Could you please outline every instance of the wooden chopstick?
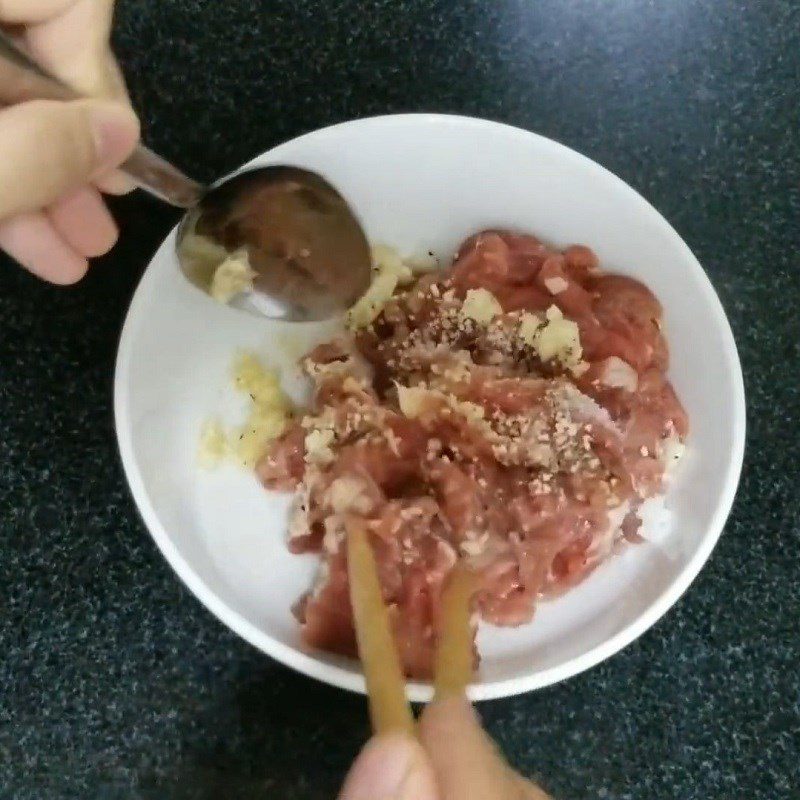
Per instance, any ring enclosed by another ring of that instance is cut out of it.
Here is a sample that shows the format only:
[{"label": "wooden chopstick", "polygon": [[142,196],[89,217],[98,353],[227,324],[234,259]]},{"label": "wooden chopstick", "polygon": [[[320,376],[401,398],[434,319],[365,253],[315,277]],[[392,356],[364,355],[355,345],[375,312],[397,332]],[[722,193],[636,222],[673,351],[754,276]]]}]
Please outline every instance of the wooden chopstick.
[{"label": "wooden chopstick", "polygon": [[[363,521],[350,516],[346,521],[349,583],[358,648],[365,676],[374,733],[398,731],[414,734],[414,718],[405,693],[405,681],[386,606],[383,601],[374,553]],[[435,698],[464,694],[473,674],[473,651],[470,621],[470,602],[475,586],[474,574],[462,565],[457,565],[449,576],[442,599],[442,628],[434,665]]]},{"label": "wooden chopstick", "polygon": [[437,700],[456,695],[464,695],[473,675],[473,640],[470,619],[471,612],[470,605],[475,589],[475,576],[464,564],[457,564],[451,572],[444,590],[442,601],[442,619],[441,632],[434,664],[434,680],[435,696]]},{"label": "wooden chopstick", "polygon": [[[358,648],[365,674],[373,733],[400,732],[415,736],[415,720],[405,692],[405,682],[390,623],[388,612],[383,600],[375,557],[366,528],[361,520],[349,517],[346,522],[349,584]],[[451,572],[442,599],[442,628],[434,666],[435,700],[465,694],[473,674],[473,647],[470,620],[470,603],[475,590],[475,575],[466,567],[459,563]],[[519,784],[520,796],[552,800],[541,788],[509,772],[509,781]]]},{"label": "wooden chopstick", "polygon": [[391,628],[388,611],[383,601],[375,557],[363,522],[350,517],[346,523],[347,538],[348,572],[357,643],[366,681],[373,733],[403,732],[413,736],[415,726],[413,714],[405,692],[405,681]]}]

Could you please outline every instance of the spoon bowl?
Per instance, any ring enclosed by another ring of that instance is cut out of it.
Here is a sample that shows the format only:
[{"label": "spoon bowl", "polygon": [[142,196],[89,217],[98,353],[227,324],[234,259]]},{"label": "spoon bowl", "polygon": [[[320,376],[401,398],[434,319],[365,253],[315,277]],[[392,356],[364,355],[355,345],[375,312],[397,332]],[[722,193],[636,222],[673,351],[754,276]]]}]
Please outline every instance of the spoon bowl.
[{"label": "spoon bowl", "polygon": [[200,236],[209,243],[211,252],[246,255],[245,268],[250,270],[243,297],[241,292],[234,303],[238,308],[289,321],[319,321],[335,316],[350,307],[368,288],[371,276],[370,248],[359,221],[339,192],[317,173],[291,166],[268,166],[239,173],[206,191],[195,208],[190,209],[179,229],[176,246],[181,269],[188,279],[201,290],[213,294],[214,275],[220,264],[219,259],[198,259],[190,257],[185,246],[189,235]]}]

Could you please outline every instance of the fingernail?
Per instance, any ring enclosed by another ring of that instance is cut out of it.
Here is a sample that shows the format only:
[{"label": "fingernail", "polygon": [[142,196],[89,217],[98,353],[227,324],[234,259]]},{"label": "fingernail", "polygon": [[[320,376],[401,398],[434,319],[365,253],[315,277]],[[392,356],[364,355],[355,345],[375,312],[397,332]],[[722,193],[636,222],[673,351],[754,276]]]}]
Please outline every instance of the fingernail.
[{"label": "fingernail", "polygon": [[89,119],[95,144],[95,155],[96,173],[101,173],[117,166],[130,154],[139,139],[139,123],[133,111],[128,107],[120,103],[93,101],[88,106]]},{"label": "fingernail", "polygon": [[113,170],[96,177],[95,184],[104,194],[121,195],[127,194],[137,188],[137,184],[135,180],[119,170]]},{"label": "fingernail", "polygon": [[413,740],[405,736],[391,735],[372,740],[357,758],[346,781],[339,800],[436,800],[429,767],[419,745]]}]

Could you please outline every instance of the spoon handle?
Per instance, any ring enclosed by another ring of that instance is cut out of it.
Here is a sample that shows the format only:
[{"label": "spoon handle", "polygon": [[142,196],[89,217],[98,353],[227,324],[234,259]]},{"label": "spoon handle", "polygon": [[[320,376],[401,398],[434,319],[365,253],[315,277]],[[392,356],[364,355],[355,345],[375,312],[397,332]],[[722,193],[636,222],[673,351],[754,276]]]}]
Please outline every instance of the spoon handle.
[{"label": "spoon handle", "polygon": [[[81,99],[81,95],[64,83],[51,75],[13,43],[7,35],[0,31],[0,107],[37,99],[65,101]],[[187,208],[194,206],[205,193],[204,187],[187,176],[171,164],[143,145],[138,145],[121,169],[137,182],[139,186],[158,198],[178,207]]]}]

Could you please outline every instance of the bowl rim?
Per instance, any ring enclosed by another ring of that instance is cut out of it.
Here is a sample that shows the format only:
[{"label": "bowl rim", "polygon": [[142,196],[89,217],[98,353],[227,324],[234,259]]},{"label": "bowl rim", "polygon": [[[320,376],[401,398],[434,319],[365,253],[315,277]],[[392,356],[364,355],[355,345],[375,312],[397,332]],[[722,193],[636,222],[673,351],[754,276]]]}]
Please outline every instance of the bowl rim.
[{"label": "bowl rim", "polygon": [[[477,701],[506,697],[545,687],[584,672],[623,649],[656,623],[682,596],[708,559],[724,528],[735,498],[744,458],[746,423],[744,379],[733,333],[721,302],[707,274],[684,240],[656,208],[626,182],[598,163],[557,141],[528,130],[492,120],[454,114],[408,113],[372,116],[342,122],[311,131],[277,144],[232,172],[238,172],[286,144],[326,135],[334,130],[364,126],[379,128],[399,123],[442,124],[495,129],[504,135],[538,140],[538,144],[550,148],[560,156],[594,170],[631,195],[641,206],[641,211],[675,240],[697,278],[714,317],[713,322],[722,335],[728,369],[734,384],[732,427],[732,445],[723,487],[717,502],[713,517],[693,555],[670,584],[638,617],[617,633],[588,651],[559,665],[539,672],[498,681],[473,684],[469,689],[470,699]],[[138,511],[156,546],[178,576],[203,605],[224,624],[255,647],[284,665],[318,680],[349,691],[366,693],[363,675],[324,661],[273,638],[232,609],[210,589],[175,547],[152,505],[134,454],[128,401],[130,366],[134,341],[134,322],[148,292],[142,291],[154,274],[150,270],[156,250],[141,278],[127,312],[120,337],[114,376],[114,420],[122,466]],[[408,682],[409,699],[422,702],[431,698],[432,690],[428,683]],[[174,227],[160,247],[175,236]]]}]

